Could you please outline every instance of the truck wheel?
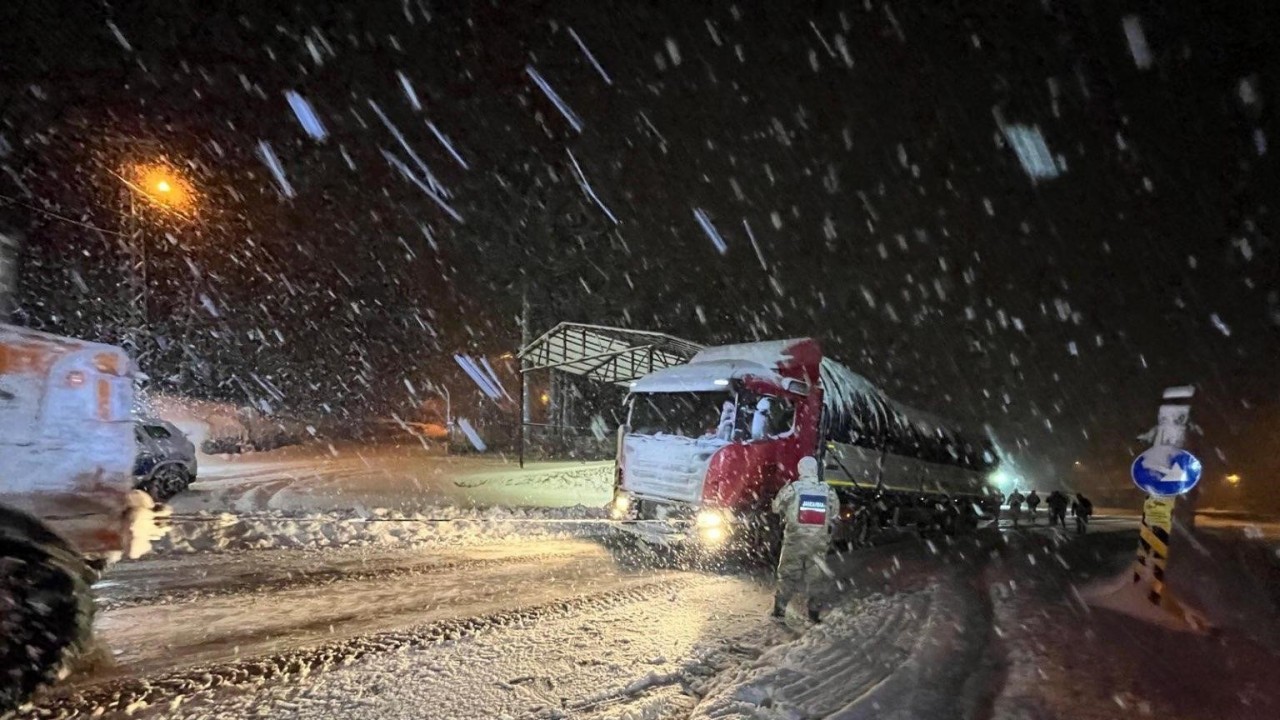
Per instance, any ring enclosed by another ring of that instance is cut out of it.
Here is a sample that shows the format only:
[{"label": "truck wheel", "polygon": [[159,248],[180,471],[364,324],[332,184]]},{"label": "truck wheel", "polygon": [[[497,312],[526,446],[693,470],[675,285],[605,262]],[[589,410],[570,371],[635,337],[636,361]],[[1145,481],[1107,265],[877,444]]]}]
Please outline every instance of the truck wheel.
[{"label": "truck wheel", "polygon": [[0,532],[0,716],[18,707],[40,686],[57,678],[66,662],[89,645],[94,607],[83,562],[68,550],[40,545]]},{"label": "truck wheel", "polygon": [[752,565],[775,567],[781,550],[783,530],[775,515],[763,513],[749,524],[740,541],[739,547],[746,562]]},{"label": "truck wheel", "polygon": [[152,497],[156,502],[165,502],[184,491],[189,487],[191,480],[186,471],[176,465],[166,465],[156,470],[147,478],[136,485],[136,489],[142,490]]}]

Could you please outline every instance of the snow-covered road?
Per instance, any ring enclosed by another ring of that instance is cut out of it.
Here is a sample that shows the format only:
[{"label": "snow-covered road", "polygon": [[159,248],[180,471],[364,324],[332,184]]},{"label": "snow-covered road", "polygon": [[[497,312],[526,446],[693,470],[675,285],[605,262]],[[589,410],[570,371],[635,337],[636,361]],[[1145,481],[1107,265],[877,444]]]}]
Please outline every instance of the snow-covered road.
[{"label": "snow-covered road", "polygon": [[415,445],[343,445],[335,446],[304,446],[238,456],[200,456],[199,477],[189,490],[172,501],[176,512],[251,512],[269,510],[309,512],[362,507],[413,511],[445,504],[472,507],[560,507],[576,505],[603,507],[611,498],[612,462],[530,462],[521,470],[513,457],[444,454]]},{"label": "snow-covered road", "polygon": [[[768,568],[732,565],[727,570],[680,567],[619,545],[602,510],[610,495],[611,463],[540,463],[521,471],[500,459],[440,456],[415,448],[308,448],[204,461],[200,483],[174,501],[175,528],[150,557],[116,566],[97,587],[99,653],[65,683],[41,696],[29,716],[364,718],[571,718],[623,720],[693,718],[1109,718],[1122,709],[1160,708],[1168,717],[1201,717],[1163,701],[1171,676],[1149,686],[1097,675],[1091,665],[1137,674],[1151,655],[1142,647],[1112,647],[1113,637],[1141,636],[1154,647],[1177,646],[1176,641],[1081,602],[1076,587],[1124,568],[1136,543],[1134,517],[1101,517],[1084,539],[1039,525],[1014,530],[1009,523],[960,539],[904,537],[830,559],[826,622],[813,628],[793,617],[784,626],[767,619],[772,590]],[[1274,695],[1250,690],[1273,680],[1265,648],[1234,635],[1195,650],[1237,674],[1201,673],[1248,699],[1233,717],[1276,717]],[[1092,690],[1087,705],[1073,704],[1070,686],[1080,681]],[[1237,669],[1223,647],[1249,660]]]},{"label": "snow-covered road", "polygon": [[582,710],[614,704],[605,690],[626,694],[629,686],[652,677],[654,687],[679,683],[659,678],[725,653],[731,657],[744,642],[756,647],[783,632],[764,618],[770,599],[767,574],[748,570],[708,573],[639,565],[609,544],[591,539],[542,539],[462,548],[260,551],[168,556],[123,565],[100,585],[99,635],[112,659],[75,677],[40,703],[39,714],[66,717],[99,711],[172,718],[178,704],[189,699],[191,715],[241,716],[260,705],[277,715],[328,716],[335,701],[356,717],[423,717],[415,703],[429,699],[441,718],[520,716],[572,705]]},{"label": "snow-covered road", "polygon": [[147,575],[149,562],[131,566],[111,580],[122,585],[105,588],[102,597],[107,610],[100,615],[98,626],[125,671],[142,674],[177,669],[185,665],[229,662],[241,655],[268,655],[400,628],[498,613],[572,597],[588,597],[673,580],[676,576],[663,572],[630,572],[619,567],[610,554],[597,543],[579,540],[546,540],[514,546],[482,547],[455,551],[348,553],[256,553],[230,554],[201,563],[200,576],[191,577],[189,563],[161,562],[166,578],[153,598],[115,594],[116,588],[136,588],[135,578]]},{"label": "snow-covered road", "polygon": [[1280,668],[1274,648],[1229,626],[1213,637],[1177,633],[1083,603],[1078,589],[1125,569],[1137,540],[1129,522],[1114,521],[1083,537],[1048,529],[994,530],[959,539],[908,537],[829,558],[832,576],[823,593],[829,612],[818,627],[791,617],[785,625],[766,619],[771,592],[767,569],[737,566],[717,570],[678,568],[610,542],[596,524],[584,523],[576,536],[473,534],[470,541],[384,546],[171,553],[120,566],[102,585],[98,628],[115,661],[81,673],[39,699],[29,717],[115,716],[197,718],[262,716],[280,718],[581,718],[589,720],[864,718],[1114,718],[1138,713],[1173,718],[1275,718]]}]

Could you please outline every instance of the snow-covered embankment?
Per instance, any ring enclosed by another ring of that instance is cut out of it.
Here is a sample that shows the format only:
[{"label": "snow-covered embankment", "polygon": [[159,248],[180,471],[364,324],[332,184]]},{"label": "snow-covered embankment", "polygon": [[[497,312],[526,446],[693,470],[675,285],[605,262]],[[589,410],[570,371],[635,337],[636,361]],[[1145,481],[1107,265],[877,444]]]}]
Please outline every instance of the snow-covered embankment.
[{"label": "snow-covered embankment", "polygon": [[306,513],[266,511],[240,515],[225,513],[195,513],[174,516],[172,530],[154,546],[156,554],[172,554],[294,548],[329,548],[363,546],[464,545],[498,541],[509,538],[578,537],[606,534],[609,528],[603,509],[577,506],[568,508],[471,510],[443,507],[434,512],[408,513],[383,509]]}]

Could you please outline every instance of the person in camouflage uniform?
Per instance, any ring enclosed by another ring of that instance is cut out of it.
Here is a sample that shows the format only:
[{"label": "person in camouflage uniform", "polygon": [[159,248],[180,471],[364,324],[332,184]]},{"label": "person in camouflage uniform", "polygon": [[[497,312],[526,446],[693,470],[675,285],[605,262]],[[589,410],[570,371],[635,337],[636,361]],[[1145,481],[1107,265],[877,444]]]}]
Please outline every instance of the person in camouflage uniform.
[{"label": "person in camouflage uniform", "polygon": [[821,578],[821,565],[829,549],[832,526],[839,514],[839,499],[834,489],[818,478],[818,464],[815,458],[807,455],[798,462],[798,479],[784,487],[775,498],[772,505],[773,512],[781,517],[783,524],[783,542],[777,568],[777,588],[772,615],[783,618],[787,606],[797,593],[805,596],[809,618],[815,622],[819,621],[817,599],[814,594],[815,585]]}]

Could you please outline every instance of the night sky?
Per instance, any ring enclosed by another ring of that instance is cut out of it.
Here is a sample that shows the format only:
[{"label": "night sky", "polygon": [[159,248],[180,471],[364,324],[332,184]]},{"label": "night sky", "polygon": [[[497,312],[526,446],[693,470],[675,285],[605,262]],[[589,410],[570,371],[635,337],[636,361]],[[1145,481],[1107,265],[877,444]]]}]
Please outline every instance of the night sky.
[{"label": "night sky", "polygon": [[[1280,257],[1275,244],[1274,110],[1279,24],[1263,2],[1110,2],[1075,0],[825,3],[228,3],[216,14],[206,2],[8,3],[0,12],[0,220],[25,235],[21,322],[52,331],[119,342],[128,316],[124,238],[143,236],[151,249],[153,334],[143,368],[160,387],[302,411],[376,414],[414,401],[405,383],[454,382],[453,352],[502,354],[519,344],[520,295],[529,294],[536,331],[563,320],[624,324],[710,343],[809,335],[903,402],[967,422],[988,422],[1017,463],[1040,482],[1119,487],[1166,384],[1197,384],[1194,417],[1214,503],[1241,495],[1280,504],[1280,382]],[[179,167],[200,193],[200,210],[187,220],[129,206],[114,171],[159,159]],[[1030,178],[1008,137],[1038,127],[1051,177]],[[290,90],[307,99],[326,128],[325,140],[309,137],[284,96]],[[461,223],[427,195],[425,173],[374,110],[375,104],[432,174]],[[262,159],[261,140],[276,154],[293,193],[289,198]],[[533,81],[530,67],[565,101],[581,131]],[[723,254],[694,216],[700,209],[724,242]],[[1146,43],[1135,51],[1126,33],[1126,15]],[[1227,471],[1247,478],[1239,490],[1220,485]]]}]

